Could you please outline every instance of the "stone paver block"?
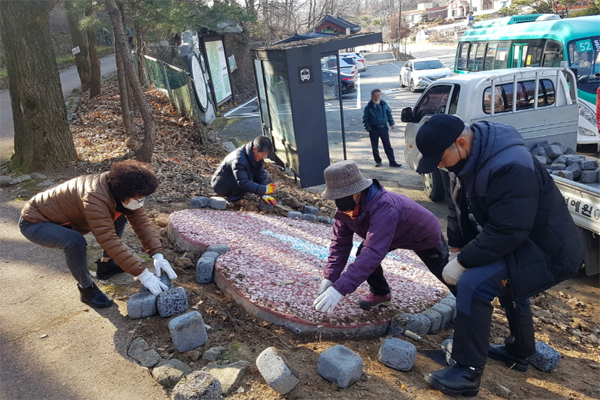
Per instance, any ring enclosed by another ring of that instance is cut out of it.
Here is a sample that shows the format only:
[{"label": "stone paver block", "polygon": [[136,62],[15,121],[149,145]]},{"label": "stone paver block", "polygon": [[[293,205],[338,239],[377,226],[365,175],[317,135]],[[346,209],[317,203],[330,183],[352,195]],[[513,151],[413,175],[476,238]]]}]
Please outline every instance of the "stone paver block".
[{"label": "stone paver block", "polygon": [[549,169],[555,171],[565,170],[567,166],[566,164],[560,163],[552,163],[551,165],[550,163]]},{"label": "stone paver block", "polygon": [[317,222],[323,223],[325,224],[329,224],[330,218],[326,216],[317,216]]},{"label": "stone paver block", "polygon": [[407,330],[411,331],[420,335],[428,334],[429,332],[431,321],[425,315],[417,314],[401,313],[403,314],[398,314],[392,318],[389,329],[388,334],[394,336],[402,334]]},{"label": "stone paver block", "polygon": [[197,196],[199,197],[193,197],[190,201],[190,202],[191,207],[200,208],[204,208],[210,205],[210,199],[207,197],[201,196]]},{"label": "stone paver block", "polygon": [[318,208],[313,206],[305,205],[303,208],[302,213],[305,214],[319,215],[319,210]]},{"label": "stone paver block", "polygon": [[452,315],[452,319],[453,321],[455,317],[456,318],[457,309],[456,306],[456,300],[448,297],[446,297],[440,301],[440,303],[451,307],[453,311]]},{"label": "stone paver block", "polygon": [[544,145],[539,144],[530,152],[535,156],[542,156],[546,158],[548,158]]},{"label": "stone paver block", "polygon": [[592,183],[596,182],[597,178],[597,173],[595,169],[591,170],[583,170],[581,173],[580,177],[580,181],[583,183]]},{"label": "stone paver block", "polygon": [[380,348],[378,358],[381,363],[391,368],[402,371],[409,371],[414,365],[416,358],[417,349],[412,343],[396,338],[387,338]]},{"label": "stone paver block", "polygon": [[172,340],[176,349],[181,353],[197,348],[203,345],[207,342],[208,338],[205,325],[201,314],[197,311],[192,311],[172,319],[168,324],[169,329]]},{"label": "stone paver block", "polygon": [[256,364],[259,371],[269,386],[280,394],[285,394],[291,391],[300,381],[297,373],[289,367],[286,359],[280,351],[274,347],[270,347],[261,352],[261,353],[256,360]]},{"label": "stone paver block", "polygon": [[128,316],[133,319],[146,318],[155,315],[157,312],[157,296],[148,291],[147,292],[134,294],[129,299],[127,303],[127,308]]},{"label": "stone paver block", "polygon": [[441,327],[442,322],[443,318],[441,314],[437,311],[432,309],[429,309],[425,311],[421,314],[423,315],[430,319],[431,323],[429,331],[429,333],[432,333],[440,329]]},{"label": "stone paver block", "polygon": [[209,252],[215,252],[219,255],[222,255],[230,251],[230,247],[224,244],[214,244],[216,245],[211,245],[207,248],[207,252],[203,253],[205,254]]},{"label": "stone paver block", "polygon": [[203,371],[194,371],[179,381],[172,392],[171,399],[174,400],[222,400],[222,387],[218,379],[211,375]]},{"label": "stone paver block", "polygon": [[445,340],[441,343],[441,345],[445,351],[446,357],[446,361],[447,365],[452,366],[456,364],[456,361],[451,357],[452,353],[453,339],[450,338]]},{"label": "stone paver block", "polygon": [[181,287],[177,287],[164,292],[158,295],[157,302],[158,313],[162,317],[168,317],[176,315],[185,312],[188,308],[188,302],[186,294],[185,289]]},{"label": "stone paver block", "polygon": [[566,163],[567,165],[578,164],[586,160],[586,157],[583,155],[567,155],[565,156],[567,160]]},{"label": "stone paver block", "polygon": [[534,156],[541,164],[546,165],[547,161],[546,157],[539,155],[534,155]]},{"label": "stone paver block", "polygon": [[235,145],[231,142],[229,141],[225,141],[227,142],[223,142],[222,145],[225,151],[226,151],[229,153],[230,153],[236,150],[236,149]]},{"label": "stone paver block", "polygon": [[211,348],[204,353],[202,357],[204,360],[211,361],[216,361],[220,354],[224,352],[227,348],[223,346],[217,346]]},{"label": "stone paver block", "polygon": [[565,155],[561,155],[552,161],[553,164],[558,163],[565,164],[566,166],[566,161],[567,159]]},{"label": "stone paver block", "polygon": [[317,219],[315,215],[311,214],[302,214],[302,220],[310,221],[313,222]]},{"label": "stone paver block", "polygon": [[559,171],[552,171],[552,175],[556,175],[569,180],[573,180],[573,172],[568,170],[563,170]]},{"label": "stone paver block", "polygon": [[218,210],[225,210],[227,207],[227,202],[226,198],[214,196],[216,197],[211,197],[210,200],[209,204],[210,208]]},{"label": "stone paver block", "polygon": [[564,154],[564,150],[560,146],[555,144],[550,144],[552,145],[546,146],[546,152],[549,158],[554,159]]},{"label": "stone paver block", "polygon": [[214,275],[214,269],[216,260],[220,254],[213,251],[206,251],[202,256],[197,262],[196,267],[196,279],[197,283],[209,283],[213,281]]},{"label": "stone paver block", "polygon": [[579,179],[580,176],[582,171],[581,165],[579,163],[575,163],[566,167],[566,170],[571,171],[573,174],[573,179],[575,180]]},{"label": "stone paver block", "polygon": [[341,388],[345,388],[359,380],[362,374],[364,365],[362,358],[356,353],[342,345],[336,345],[324,351],[319,358],[317,369],[318,373],[324,378],[329,381],[337,384]]},{"label": "stone paver block", "polygon": [[595,170],[598,166],[595,160],[587,159],[583,161],[581,161],[581,166],[583,170]]},{"label": "stone paver block", "polygon": [[[170,278],[164,273],[158,277],[161,282],[167,286],[167,290],[171,289],[175,286],[174,285]],[[142,285],[140,289],[139,293],[152,293],[146,287]],[[127,274],[122,274],[125,275]]]},{"label": "stone paver block", "polygon": [[259,208],[265,210],[270,210],[274,209],[274,206],[271,204],[267,203],[263,201],[260,201],[259,204]]},{"label": "stone paver block", "polygon": [[442,317],[442,321],[441,328],[444,329],[452,322],[452,320],[454,312],[452,308],[448,305],[439,303],[432,306],[432,309],[440,313]]},{"label": "stone paver block", "polygon": [[551,372],[557,368],[561,360],[561,356],[559,352],[552,347],[546,343],[542,342],[536,342],[535,346],[536,348],[536,353],[530,357],[530,363],[536,368],[541,371],[546,372]]},{"label": "stone paver block", "polygon": [[244,376],[248,372],[250,362],[243,360],[234,363],[223,365],[217,365],[215,364],[206,366],[201,370],[210,374],[219,380],[222,386],[223,392],[225,395],[232,393],[239,385]]},{"label": "stone paver block", "polygon": [[192,372],[192,368],[183,362],[177,359],[172,359],[168,360],[161,360],[157,366],[152,371],[153,378],[160,384],[165,387],[172,388],[186,375],[190,374]]},{"label": "stone paver block", "polygon": [[302,214],[301,212],[293,211],[289,211],[287,215],[288,218],[295,219],[302,219]]},{"label": "stone paver block", "polygon": [[141,338],[135,338],[132,342],[126,354],[133,359],[141,365],[145,367],[151,368],[158,364],[161,359],[160,355],[153,349],[149,347],[146,341]]}]

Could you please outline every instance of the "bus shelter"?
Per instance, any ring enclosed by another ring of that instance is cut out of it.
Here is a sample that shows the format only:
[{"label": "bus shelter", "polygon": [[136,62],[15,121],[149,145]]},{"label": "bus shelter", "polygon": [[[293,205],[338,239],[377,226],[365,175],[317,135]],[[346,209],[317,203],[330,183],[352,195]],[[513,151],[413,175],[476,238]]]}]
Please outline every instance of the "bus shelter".
[{"label": "bus shelter", "polygon": [[[338,50],[382,42],[382,33],[364,34],[335,36],[284,42],[252,51],[262,129],[262,133],[272,140],[274,147],[274,159],[280,165],[290,168],[299,179],[302,187],[316,186],[324,183],[323,171],[330,163],[328,136],[328,128],[325,106],[321,59],[326,56],[337,55]],[[338,92],[342,138],[344,134],[343,110],[341,96],[341,84],[338,84]]]}]

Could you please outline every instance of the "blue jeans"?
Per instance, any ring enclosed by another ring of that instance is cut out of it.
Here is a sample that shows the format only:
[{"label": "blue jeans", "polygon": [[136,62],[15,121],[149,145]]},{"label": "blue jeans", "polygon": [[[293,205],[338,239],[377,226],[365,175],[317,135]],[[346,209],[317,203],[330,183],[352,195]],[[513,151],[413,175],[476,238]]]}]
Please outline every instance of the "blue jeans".
[{"label": "blue jeans", "polygon": [[[59,225],[51,222],[45,222],[31,223],[21,218],[19,222],[19,227],[23,235],[29,240],[34,243],[44,247],[60,249],[64,251],[67,266],[69,270],[78,283],[80,287],[86,288],[94,284],[88,268],[87,249],[87,243],[84,236],[68,227]],[[115,230],[118,237],[122,236],[127,220],[123,214],[115,222]],[[107,257],[105,251],[103,256]]]},{"label": "blue jeans", "polygon": [[456,285],[457,291],[457,312],[453,342],[452,358],[463,366],[484,367],[486,363],[489,347],[490,329],[493,310],[491,303],[495,297],[498,297],[507,317],[513,341],[505,344],[511,353],[521,358],[525,358],[535,353],[535,339],[529,299],[521,301],[514,301],[509,286],[507,266],[502,260],[487,265],[468,269],[461,277]]},{"label": "blue jeans", "polygon": [[379,144],[379,137],[381,139],[385,153],[390,163],[392,164],[396,162],[395,159],[393,150],[390,142],[389,133],[387,126],[381,128],[377,128],[373,127],[369,133],[373,156],[376,163],[381,163],[382,161],[381,157],[380,157],[378,148]]}]

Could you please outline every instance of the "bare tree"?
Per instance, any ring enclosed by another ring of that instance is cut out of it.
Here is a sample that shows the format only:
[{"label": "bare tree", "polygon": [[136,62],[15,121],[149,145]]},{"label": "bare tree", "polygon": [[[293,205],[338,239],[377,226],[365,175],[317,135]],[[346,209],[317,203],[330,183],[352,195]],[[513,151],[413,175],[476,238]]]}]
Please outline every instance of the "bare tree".
[{"label": "bare tree", "polygon": [[64,5],[73,47],[78,47],[80,51],[75,56],[75,61],[83,92],[87,92],[90,88],[91,84],[91,67],[89,59],[88,40],[86,32],[81,30],[79,23],[82,13],[81,11],[74,7],[72,0],[65,0]]}]

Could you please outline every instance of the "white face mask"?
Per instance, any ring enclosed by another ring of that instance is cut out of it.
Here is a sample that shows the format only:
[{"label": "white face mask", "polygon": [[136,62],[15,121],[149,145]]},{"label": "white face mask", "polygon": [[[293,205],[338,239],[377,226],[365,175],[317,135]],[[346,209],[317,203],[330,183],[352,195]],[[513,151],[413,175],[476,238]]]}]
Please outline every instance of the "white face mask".
[{"label": "white face mask", "polygon": [[142,199],[130,199],[128,204],[124,204],[123,202],[123,206],[127,209],[132,210],[137,210],[143,207],[145,200],[145,198],[140,198]]}]

